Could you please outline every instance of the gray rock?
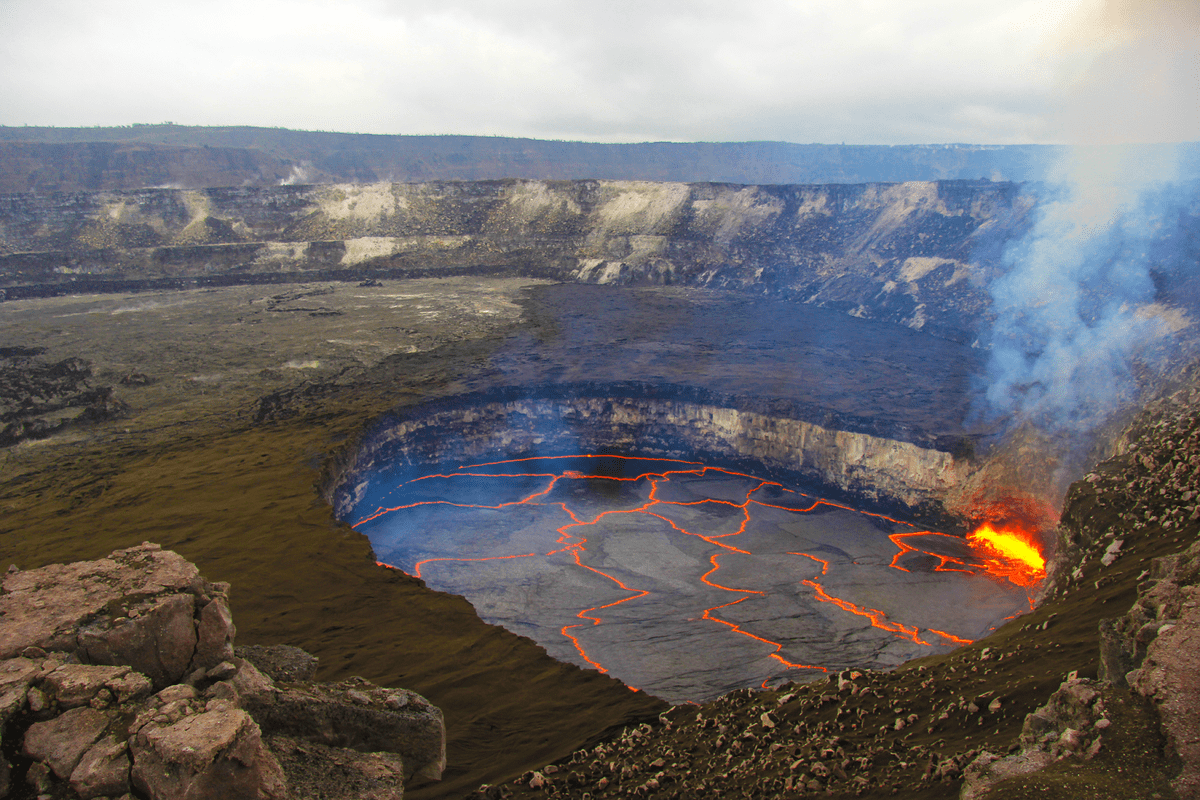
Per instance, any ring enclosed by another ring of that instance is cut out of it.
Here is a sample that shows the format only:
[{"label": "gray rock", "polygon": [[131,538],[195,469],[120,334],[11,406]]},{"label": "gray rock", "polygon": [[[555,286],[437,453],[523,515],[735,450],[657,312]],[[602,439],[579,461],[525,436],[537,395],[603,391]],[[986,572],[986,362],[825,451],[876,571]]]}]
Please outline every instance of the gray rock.
[{"label": "gray rock", "polygon": [[87,707],[72,709],[53,719],[31,725],[24,735],[23,752],[27,757],[46,763],[60,779],[68,780],[83,756],[102,737],[110,722],[113,715]]},{"label": "gray rock", "polygon": [[[402,756],[408,780],[416,773],[431,779],[439,779],[445,767],[445,732],[442,712],[416,693],[404,692],[408,702],[398,709],[391,708],[387,701],[398,694],[397,690],[382,689],[360,678],[336,684],[299,685],[243,698],[244,706],[265,730],[334,747],[352,749],[362,752],[392,752]],[[364,695],[370,703],[365,705],[352,699],[351,693]]]},{"label": "gray rock", "polygon": [[267,739],[268,745],[279,761],[286,775],[289,788],[294,797],[319,797],[325,800],[401,800],[404,793],[403,783],[405,771],[402,757],[392,753],[362,753],[352,749],[337,748],[284,736],[272,736]]},{"label": "gray rock", "polygon": [[235,650],[237,656],[250,662],[274,681],[284,683],[314,680],[318,664],[318,659],[300,648],[287,645],[252,645],[248,646],[238,646]]}]

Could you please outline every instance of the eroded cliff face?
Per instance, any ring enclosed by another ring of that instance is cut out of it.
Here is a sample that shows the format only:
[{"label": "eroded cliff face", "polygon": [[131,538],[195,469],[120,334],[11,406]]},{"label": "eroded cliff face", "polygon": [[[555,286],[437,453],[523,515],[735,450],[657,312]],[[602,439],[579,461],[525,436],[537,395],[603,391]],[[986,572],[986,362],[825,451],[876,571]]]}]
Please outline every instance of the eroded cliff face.
[{"label": "eroded cliff face", "polygon": [[686,285],[743,290],[827,306],[862,317],[892,322],[969,342],[988,305],[986,290],[1004,243],[1023,227],[1032,203],[1012,184],[971,181],[811,186],[757,186],[609,181],[503,181],[470,183],[388,183],[189,190],[162,189],[68,194],[0,196],[0,280],[9,297],[43,293],[63,284],[96,288],[115,282],[204,283],[256,282],[282,279],[508,273],[600,284]]},{"label": "eroded cliff face", "polygon": [[825,428],[809,421],[683,400],[611,396],[493,399],[460,400],[448,408],[416,409],[403,418],[386,421],[347,458],[325,490],[342,518],[361,500],[369,477],[380,469],[450,467],[499,458],[586,453],[613,453],[677,458],[733,464],[812,484],[829,493],[901,510],[917,517],[942,517],[942,499],[961,482],[971,465],[947,452],[862,433]]}]

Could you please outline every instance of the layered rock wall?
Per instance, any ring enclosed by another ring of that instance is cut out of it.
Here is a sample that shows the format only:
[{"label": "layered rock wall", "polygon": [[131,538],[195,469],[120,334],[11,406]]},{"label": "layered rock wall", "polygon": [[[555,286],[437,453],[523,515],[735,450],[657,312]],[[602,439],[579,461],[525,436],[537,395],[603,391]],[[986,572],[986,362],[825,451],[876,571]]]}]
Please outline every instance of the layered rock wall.
[{"label": "layered rock wall", "polygon": [[514,273],[606,284],[672,284],[753,291],[832,307],[854,314],[966,339],[988,305],[985,291],[1005,241],[1023,226],[1031,204],[1013,184],[967,181],[811,186],[758,186],[610,181],[503,181],[468,183],[387,183],[188,190],[160,189],[44,195],[0,195],[0,286],[12,297],[47,291],[53,286],[95,287],[104,282],[265,281],[275,276],[310,277]]},{"label": "layered rock wall", "polygon": [[330,494],[339,515],[345,515],[361,497],[368,477],[374,470],[402,465],[422,466],[472,463],[499,455],[503,457],[600,452],[696,459],[747,465],[814,483],[834,493],[872,502],[898,505],[915,514],[937,514],[943,497],[960,482],[969,466],[948,452],[867,434],[829,428],[809,421],[728,407],[659,398],[593,396],[488,401],[444,410],[430,410],[384,424],[366,440],[343,469]]}]

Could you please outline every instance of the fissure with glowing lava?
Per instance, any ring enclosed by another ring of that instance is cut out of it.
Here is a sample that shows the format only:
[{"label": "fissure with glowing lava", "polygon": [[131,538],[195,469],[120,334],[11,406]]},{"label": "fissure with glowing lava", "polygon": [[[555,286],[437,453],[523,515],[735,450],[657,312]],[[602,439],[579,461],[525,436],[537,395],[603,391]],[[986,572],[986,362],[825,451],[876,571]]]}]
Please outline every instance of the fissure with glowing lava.
[{"label": "fissure with glowing lava", "polygon": [[[765,513],[784,518],[810,516],[836,510],[888,527],[891,552],[886,568],[905,573],[960,575],[1018,588],[1027,608],[1045,571],[1035,535],[1030,531],[984,524],[965,538],[917,527],[882,514],[858,511],[850,506],[806,494],[752,474],[687,460],[616,455],[589,454],[498,459],[400,481],[388,494],[400,502],[383,502],[352,522],[370,536],[392,522],[403,525],[402,515],[436,508],[498,512],[516,509],[536,509],[561,516],[552,545],[501,552],[487,550],[495,543],[485,537],[480,551],[466,550],[399,563],[385,557],[380,561],[442,587],[446,572],[491,562],[522,560],[542,561],[549,569],[573,569],[592,575],[618,594],[616,598],[578,596],[571,621],[558,627],[558,635],[570,643],[580,662],[607,673],[612,667],[601,652],[622,652],[590,641],[603,626],[629,625],[621,610],[662,591],[662,583],[640,582],[625,569],[606,565],[604,547],[590,549],[590,536],[619,518],[638,518],[653,525],[666,525],[671,534],[701,542],[706,571],[688,578],[695,592],[711,589],[727,597],[705,603],[700,614],[677,622],[712,627],[711,647],[721,649],[724,636],[734,636],[763,650],[778,666],[760,682],[786,678],[798,679],[848,665],[797,656],[795,644],[770,632],[759,619],[750,624],[735,617],[746,602],[770,603],[772,592],[789,591],[866,622],[873,630],[928,650],[965,644],[981,632],[912,623],[830,586],[831,560],[839,571],[851,573],[860,562],[829,551],[794,549],[766,556],[791,557],[784,568],[793,574],[790,590],[785,586],[755,588],[731,563],[761,555],[746,530]],[[739,482],[740,495],[686,500],[671,497],[676,482],[708,480]],[[592,489],[617,486],[638,487],[641,494],[619,508],[593,509]],[[715,531],[696,529],[683,512],[728,514]],[[479,492],[494,494],[495,503],[465,501]],[[672,581],[684,580],[686,568],[671,576]],[[584,470],[580,462],[597,464],[598,469]],[[634,474],[613,474],[635,466]],[[581,490],[582,501],[568,499]],[[838,585],[846,586],[847,575],[841,575]]]}]

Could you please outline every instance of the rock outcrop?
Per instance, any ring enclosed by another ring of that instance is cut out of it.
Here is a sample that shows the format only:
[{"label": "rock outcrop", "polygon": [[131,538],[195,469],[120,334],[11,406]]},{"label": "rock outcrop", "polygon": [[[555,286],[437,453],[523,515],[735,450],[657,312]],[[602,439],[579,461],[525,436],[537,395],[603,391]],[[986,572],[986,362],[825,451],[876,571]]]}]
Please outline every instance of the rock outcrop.
[{"label": "rock outcrop", "polygon": [[1103,747],[1103,737],[1111,722],[1105,715],[1104,702],[1100,686],[1094,681],[1072,677],[1063,683],[1046,704],[1027,716],[1023,725],[1018,752],[1004,757],[989,751],[981,752],[964,770],[960,800],[975,800],[985,795],[992,785],[1007,779],[1036,772],[1063,758],[1072,757],[1092,759]]},{"label": "rock outcrop", "polygon": [[1150,582],[1142,587],[1138,599],[1126,615],[1114,621],[1106,620],[1101,623],[1100,677],[1119,686],[1128,686],[1153,702],[1161,718],[1168,745],[1180,758],[1183,768],[1173,784],[1181,798],[1200,797],[1200,661],[1196,658],[1200,650],[1200,543],[1196,543],[1182,553],[1154,560],[1150,570]]},{"label": "rock outcrop", "polygon": [[445,735],[440,711],[412,692],[381,688],[361,679],[330,685],[311,682],[316,660],[296,648],[247,648],[243,653],[257,659],[282,682],[278,684],[246,658],[235,655],[227,585],[209,583],[180,555],[145,543],[97,560],[8,573],[0,591],[0,725],[8,736],[20,736],[17,763],[0,762],[0,796],[7,794],[12,782],[26,782],[36,793],[86,799],[135,793],[153,800],[237,798],[269,800],[315,796],[397,798],[403,796],[403,781],[415,775],[438,780],[445,765]]}]

